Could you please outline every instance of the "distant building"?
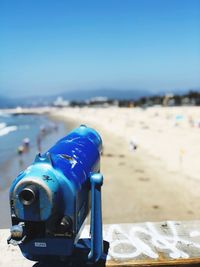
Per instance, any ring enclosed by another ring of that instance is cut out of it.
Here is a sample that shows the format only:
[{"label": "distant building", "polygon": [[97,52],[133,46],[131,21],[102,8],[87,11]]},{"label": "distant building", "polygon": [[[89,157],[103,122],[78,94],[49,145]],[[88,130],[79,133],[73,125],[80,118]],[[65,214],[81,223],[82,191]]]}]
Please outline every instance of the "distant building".
[{"label": "distant building", "polygon": [[101,96],[97,96],[97,97],[90,98],[89,102],[92,103],[105,103],[109,100],[107,99],[109,98]]},{"label": "distant building", "polygon": [[53,103],[54,106],[57,107],[66,107],[70,105],[70,102],[66,100],[65,100],[60,96],[58,97],[57,98]]},{"label": "distant building", "polygon": [[168,93],[170,94],[166,94],[164,97],[163,102],[163,106],[174,106],[175,105],[174,94]]},{"label": "distant building", "polygon": [[96,96],[98,97],[94,97],[86,101],[86,103],[88,106],[103,107],[114,106],[118,106],[118,101],[116,100],[110,100],[106,97],[100,96]]}]

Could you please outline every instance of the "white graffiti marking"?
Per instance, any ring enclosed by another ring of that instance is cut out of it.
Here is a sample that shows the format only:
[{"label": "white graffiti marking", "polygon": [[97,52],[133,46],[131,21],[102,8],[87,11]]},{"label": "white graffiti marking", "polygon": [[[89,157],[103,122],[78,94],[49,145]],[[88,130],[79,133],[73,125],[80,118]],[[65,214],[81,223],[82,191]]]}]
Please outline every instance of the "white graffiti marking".
[{"label": "white graffiti marking", "polygon": [[[138,257],[144,255],[154,259],[157,259],[159,256],[157,251],[162,252],[169,255],[172,259],[189,258],[189,254],[182,250],[181,248],[188,246],[200,249],[200,243],[194,242],[190,240],[185,239],[178,235],[176,227],[175,222],[168,222],[166,225],[168,234],[164,234],[157,230],[153,223],[146,223],[144,227],[138,226],[132,226],[128,232],[126,232],[118,225],[111,225],[106,235],[107,238],[110,243],[109,256],[116,259],[129,259]],[[198,236],[200,232],[196,231],[194,231],[188,234],[189,237],[193,237]]]},{"label": "white graffiti marking", "polygon": [[196,237],[200,236],[200,231],[194,230],[196,231],[191,231],[190,236],[191,237]]}]

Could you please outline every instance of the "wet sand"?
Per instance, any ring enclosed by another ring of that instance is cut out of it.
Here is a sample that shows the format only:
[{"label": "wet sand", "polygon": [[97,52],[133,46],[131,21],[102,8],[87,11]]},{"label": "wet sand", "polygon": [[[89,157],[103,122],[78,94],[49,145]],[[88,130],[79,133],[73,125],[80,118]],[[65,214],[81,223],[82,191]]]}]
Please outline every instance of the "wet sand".
[{"label": "wet sand", "polygon": [[[198,200],[200,193],[200,179],[196,170],[198,166],[196,155],[198,155],[199,145],[192,140],[200,140],[200,129],[193,129],[188,126],[182,125],[174,126],[173,114],[169,114],[174,112],[179,114],[182,110],[156,109],[147,111],[141,110],[110,108],[107,109],[79,108],[74,109],[70,108],[54,112],[53,118],[68,122],[70,120],[75,127],[81,124],[86,124],[98,130],[103,139],[104,147],[104,151],[101,162],[101,171],[104,175],[103,198],[103,217],[104,223],[140,222],[149,221],[176,220],[190,220],[199,219],[200,213],[200,204]],[[138,148],[135,152],[130,151],[129,144],[132,134],[138,138]],[[181,149],[191,145],[189,155],[181,155],[181,159],[179,158]],[[186,145],[178,147],[178,144],[182,142]],[[193,158],[187,159],[191,154],[193,154]],[[200,115],[199,108],[195,112]]]}]

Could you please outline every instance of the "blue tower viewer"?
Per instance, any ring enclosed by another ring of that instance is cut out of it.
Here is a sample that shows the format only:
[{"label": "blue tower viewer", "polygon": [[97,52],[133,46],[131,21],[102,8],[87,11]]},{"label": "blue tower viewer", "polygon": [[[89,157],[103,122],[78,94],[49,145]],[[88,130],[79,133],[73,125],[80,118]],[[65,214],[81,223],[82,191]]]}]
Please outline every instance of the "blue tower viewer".
[{"label": "blue tower viewer", "polygon": [[90,221],[91,235],[90,253],[88,255],[88,260],[94,262],[98,261],[102,254],[103,249],[102,226],[101,195],[101,187],[103,183],[103,177],[100,173],[100,158],[102,146],[102,141],[100,135],[93,129],[81,125],[59,141],[45,153],[37,156],[33,164],[20,174],[13,182],[10,189],[10,201],[12,225],[11,230],[11,235],[8,239],[8,244],[18,245],[26,258],[36,261],[43,261],[51,259],[57,259],[68,260],[72,255],[80,236],[86,217],[91,209],[91,217]]}]

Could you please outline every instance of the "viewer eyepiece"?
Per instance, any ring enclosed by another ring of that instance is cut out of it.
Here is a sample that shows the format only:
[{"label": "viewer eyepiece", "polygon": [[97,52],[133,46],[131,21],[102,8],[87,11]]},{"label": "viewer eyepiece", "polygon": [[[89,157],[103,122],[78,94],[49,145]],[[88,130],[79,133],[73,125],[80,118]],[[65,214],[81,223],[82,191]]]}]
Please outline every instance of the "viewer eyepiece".
[{"label": "viewer eyepiece", "polygon": [[26,186],[19,194],[19,198],[23,205],[27,205],[27,206],[32,204],[36,199],[37,195],[37,190],[36,186],[32,185],[28,185],[30,186]]}]

